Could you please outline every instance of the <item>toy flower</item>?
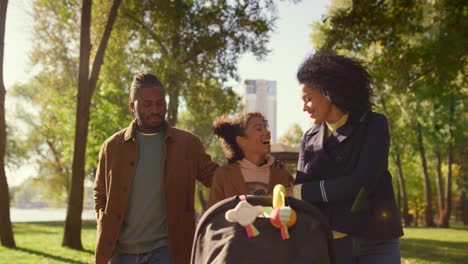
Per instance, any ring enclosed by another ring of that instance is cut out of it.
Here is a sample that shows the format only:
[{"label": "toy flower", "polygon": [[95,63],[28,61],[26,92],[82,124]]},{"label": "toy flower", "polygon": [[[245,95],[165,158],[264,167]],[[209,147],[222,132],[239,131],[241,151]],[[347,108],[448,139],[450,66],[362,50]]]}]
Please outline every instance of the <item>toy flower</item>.
[{"label": "toy flower", "polygon": [[285,205],[285,189],[283,185],[276,185],[273,191],[273,209],[270,215],[270,221],[274,227],[280,228],[282,240],[289,239],[289,232],[288,228],[296,224],[297,220],[297,216],[294,210],[290,207]]}]

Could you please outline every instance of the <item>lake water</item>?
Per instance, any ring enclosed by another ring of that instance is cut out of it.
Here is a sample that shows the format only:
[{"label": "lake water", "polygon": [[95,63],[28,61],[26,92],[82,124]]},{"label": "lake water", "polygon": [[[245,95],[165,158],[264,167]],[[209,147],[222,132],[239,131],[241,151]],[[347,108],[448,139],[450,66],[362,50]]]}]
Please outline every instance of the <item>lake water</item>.
[{"label": "lake water", "polygon": [[[28,222],[51,221],[64,221],[66,217],[66,208],[30,208],[26,209],[20,208],[10,208],[10,217],[12,222]],[[82,215],[82,220],[96,220],[96,215],[94,210],[83,210]]]}]

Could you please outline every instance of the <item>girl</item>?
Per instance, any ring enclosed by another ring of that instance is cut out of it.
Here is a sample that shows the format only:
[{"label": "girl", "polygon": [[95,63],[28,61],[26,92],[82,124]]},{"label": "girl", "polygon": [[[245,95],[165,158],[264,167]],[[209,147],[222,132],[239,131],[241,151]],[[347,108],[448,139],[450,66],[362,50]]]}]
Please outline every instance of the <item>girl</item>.
[{"label": "girl", "polygon": [[223,117],[215,121],[212,128],[215,135],[220,139],[225,155],[228,160],[228,164],[219,167],[215,172],[209,198],[208,207],[219,201],[232,196],[241,195],[271,195],[274,187],[277,183],[286,186],[288,196],[293,196],[293,178],[289,172],[284,168],[279,168],[274,166],[275,160],[270,154],[271,146],[270,142],[271,138],[270,132],[267,128],[267,121],[261,113],[256,112],[240,113],[234,119],[230,119]]}]

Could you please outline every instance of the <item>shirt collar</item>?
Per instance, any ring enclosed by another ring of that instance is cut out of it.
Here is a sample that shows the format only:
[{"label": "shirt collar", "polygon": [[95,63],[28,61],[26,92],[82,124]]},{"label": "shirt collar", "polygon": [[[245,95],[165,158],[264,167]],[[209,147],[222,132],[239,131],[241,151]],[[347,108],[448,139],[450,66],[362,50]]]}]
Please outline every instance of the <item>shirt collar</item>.
[{"label": "shirt collar", "polygon": [[[136,136],[137,126],[137,124],[135,120],[133,120],[130,124],[126,130],[124,134],[124,139],[125,141],[134,140]],[[163,129],[165,137],[163,138],[168,139],[173,139],[174,132],[174,128],[169,124],[168,125],[167,121],[164,121],[163,125]]]}]

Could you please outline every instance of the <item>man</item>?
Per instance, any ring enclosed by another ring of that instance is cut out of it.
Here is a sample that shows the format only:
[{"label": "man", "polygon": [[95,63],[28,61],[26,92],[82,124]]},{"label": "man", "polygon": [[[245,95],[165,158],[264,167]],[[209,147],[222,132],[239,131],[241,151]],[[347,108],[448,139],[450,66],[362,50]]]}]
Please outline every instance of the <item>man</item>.
[{"label": "man", "polygon": [[172,127],[165,121],[166,109],[165,91],[163,86],[156,76],[149,73],[142,73],[135,76],[130,91],[130,99],[129,106],[134,120],[128,127],[113,135],[103,143],[99,156],[99,162],[94,187],[95,209],[97,213],[97,235],[96,264],[115,263],[165,263],[184,264],[190,262],[191,247],[195,230],[194,209],[194,199],[195,183],[197,179],[206,186],[210,186],[214,170],[218,167],[206,153],[199,139],[191,133]]}]

